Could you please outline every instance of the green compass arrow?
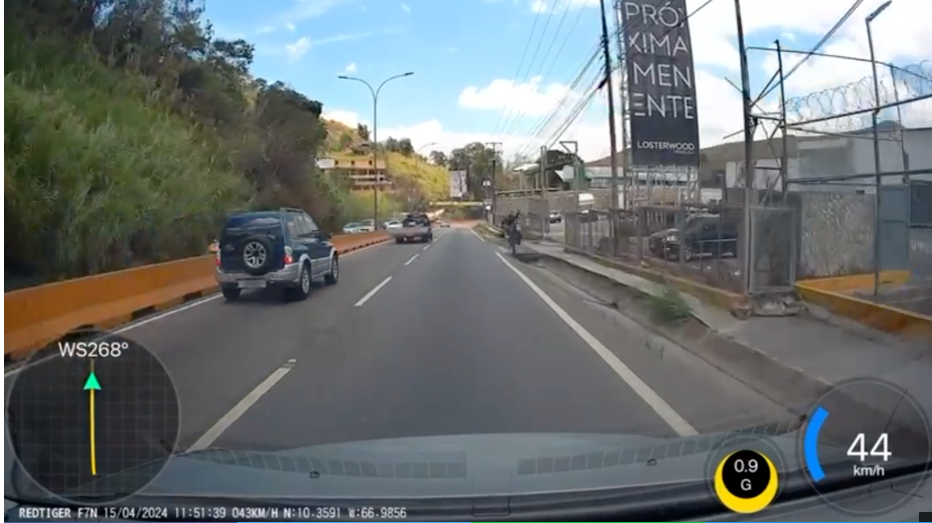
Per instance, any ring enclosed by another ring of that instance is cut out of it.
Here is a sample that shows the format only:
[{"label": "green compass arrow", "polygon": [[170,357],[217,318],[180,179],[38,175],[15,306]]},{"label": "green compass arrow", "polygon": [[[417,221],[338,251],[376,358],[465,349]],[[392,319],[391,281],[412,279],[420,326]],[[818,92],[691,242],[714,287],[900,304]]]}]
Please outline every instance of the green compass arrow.
[{"label": "green compass arrow", "polygon": [[86,391],[91,390],[101,390],[101,387],[99,383],[95,373],[92,371],[89,375],[82,389]]}]

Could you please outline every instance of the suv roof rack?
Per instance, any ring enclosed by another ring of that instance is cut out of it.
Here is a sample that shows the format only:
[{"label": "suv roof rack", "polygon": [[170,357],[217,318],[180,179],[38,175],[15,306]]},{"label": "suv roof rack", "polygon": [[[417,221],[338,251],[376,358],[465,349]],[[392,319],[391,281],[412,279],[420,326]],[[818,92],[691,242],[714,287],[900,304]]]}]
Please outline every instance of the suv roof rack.
[{"label": "suv roof rack", "polygon": [[283,212],[296,212],[303,213],[306,212],[302,209],[285,207],[281,207],[279,210]]}]

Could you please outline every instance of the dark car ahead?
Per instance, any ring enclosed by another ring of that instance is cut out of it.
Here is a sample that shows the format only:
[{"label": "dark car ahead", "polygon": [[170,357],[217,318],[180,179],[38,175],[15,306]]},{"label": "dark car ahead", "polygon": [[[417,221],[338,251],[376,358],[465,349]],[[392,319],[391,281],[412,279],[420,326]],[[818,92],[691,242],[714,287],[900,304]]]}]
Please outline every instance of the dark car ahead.
[{"label": "dark car ahead", "polygon": [[312,281],[320,279],[331,285],[337,283],[339,276],[339,256],[330,241],[330,235],[320,230],[312,218],[300,209],[282,209],[273,211],[237,213],[228,218],[220,238],[217,257],[216,278],[226,300],[236,300],[244,289],[281,288],[285,299],[305,300],[310,293]]}]

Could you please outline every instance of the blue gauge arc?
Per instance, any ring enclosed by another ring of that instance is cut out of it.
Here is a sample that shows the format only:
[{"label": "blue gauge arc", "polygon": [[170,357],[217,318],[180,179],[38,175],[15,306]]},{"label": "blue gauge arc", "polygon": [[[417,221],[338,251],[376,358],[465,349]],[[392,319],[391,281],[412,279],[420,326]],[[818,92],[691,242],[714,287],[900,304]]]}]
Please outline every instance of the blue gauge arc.
[{"label": "blue gauge arc", "polygon": [[823,425],[829,414],[823,407],[817,406],[807,425],[804,437],[803,452],[806,465],[810,475],[815,482],[822,480],[825,476],[818,455],[818,436]]}]

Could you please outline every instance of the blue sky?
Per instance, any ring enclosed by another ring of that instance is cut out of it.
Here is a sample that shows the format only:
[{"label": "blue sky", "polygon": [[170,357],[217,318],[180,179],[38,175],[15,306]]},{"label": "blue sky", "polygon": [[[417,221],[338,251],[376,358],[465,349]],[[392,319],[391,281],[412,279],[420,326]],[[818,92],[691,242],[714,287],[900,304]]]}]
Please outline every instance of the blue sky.
[{"label": "blue sky", "polygon": [[[420,148],[450,149],[470,141],[503,140],[508,154],[530,149],[538,141],[556,136],[557,124],[566,119],[576,95],[565,88],[599,41],[598,0],[278,0],[266,3],[242,0],[207,0],[207,15],[220,36],[245,38],[257,46],[253,74],[271,80],[281,80],[322,103],[328,116],[348,122],[371,121],[371,96],[362,84],[337,79],[340,74],[352,74],[376,84],[393,75],[413,70],[415,75],[390,82],[381,93],[379,107],[379,137],[408,136]],[[711,145],[741,126],[740,97],[722,78],[739,83],[732,0],[715,0],[690,19],[703,145]],[[809,49],[848,9],[854,0],[785,0],[781,3],[745,0],[744,17],[750,45],[770,46],[777,37],[786,48]],[[928,0],[897,0],[874,24],[879,58],[906,64],[932,57],[932,39],[922,20],[932,18],[932,3]],[[868,65],[827,60],[813,60],[788,82],[791,96],[853,81],[871,73]],[[604,96],[599,96],[561,137],[580,140],[584,155],[596,156],[608,153]],[[866,0],[847,24],[833,37],[824,51],[866,56],[863,18],[882,2]],[[751,53],[752,84],[759,90],[776,68],[773,53]],[[553,125],[540,133],[532,132],[557,107]],[[688,10],[693,12],[705,0],[687,0]],[[519,75],[518,65],[528,41],[529,50]]]}]

